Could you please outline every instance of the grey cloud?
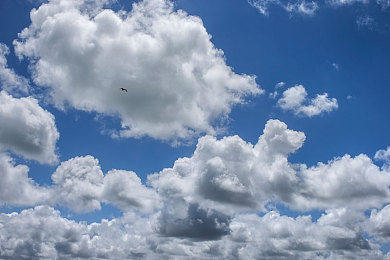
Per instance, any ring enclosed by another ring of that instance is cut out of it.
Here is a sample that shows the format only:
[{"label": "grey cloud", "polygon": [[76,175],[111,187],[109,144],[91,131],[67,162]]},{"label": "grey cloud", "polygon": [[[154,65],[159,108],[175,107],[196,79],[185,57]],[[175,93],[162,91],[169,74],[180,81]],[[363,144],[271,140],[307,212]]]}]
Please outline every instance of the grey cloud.
[{"label": "grey cloud", "polygon": [[188,217],[181,219],[177,219],[175,215],[170,215],[163,212],[160,218],[159,228],[159,232],[167,236],[184,237],[209,240],[209,239],[217,239],[230,233],[229,225],[230,223],[230,217],[214,210],[201,209],[198,204],[190,204],[188,207]]},{"label": "grey cloud", "polygon": [[15,165],[15,163],[10,156],[4,153],[0,153],[0,206],[5,204],[7,205],[30,206],[34,205],[38,203],[50,203],[53,194],[52,190],[48,188],[40,187],[30,178],[28,176],[29,168],[24,165]]},{"label": "grey cloud", "polygon": [[55,124],[54,117],[51,113],[39,106],[38,101],[31,97],[15,98],[4,91],[0,91],[0,122],[2,126],[0,129],[0,150],[10,150],[28,159],[33,159],[43,163],[53,164],[57,163],[58,159],[55,152],[56,148],[56,143],[59,137],[59,134]]}]

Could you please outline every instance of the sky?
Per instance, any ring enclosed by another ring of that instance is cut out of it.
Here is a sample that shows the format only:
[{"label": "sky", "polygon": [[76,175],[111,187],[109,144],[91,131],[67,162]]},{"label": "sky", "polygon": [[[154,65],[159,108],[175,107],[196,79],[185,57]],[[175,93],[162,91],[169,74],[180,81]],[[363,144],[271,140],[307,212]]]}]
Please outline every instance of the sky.
[{"label": "sky", "polygon": [[238,0],[0,0],[0,258],[9,259],[390,259],[390,121],[387,115],[390,110],[390,0],[328,0],[324,1]]}]

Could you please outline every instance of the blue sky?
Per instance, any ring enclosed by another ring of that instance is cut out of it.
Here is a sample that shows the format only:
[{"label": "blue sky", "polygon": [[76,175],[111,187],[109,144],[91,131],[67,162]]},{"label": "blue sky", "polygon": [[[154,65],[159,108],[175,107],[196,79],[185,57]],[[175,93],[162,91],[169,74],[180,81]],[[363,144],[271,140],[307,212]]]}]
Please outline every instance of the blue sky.
[{"label": "blue sky", "polygon": [[[0,126],[0,194],[1,216],[0,255],[5,257],[78,258],[168,258],[215,257],[223,259],[284,258],[389,258],[390,227],[387,223],[390,217],[390,122],[386,113],[390,108],[390,1],[357,1],[199,0],[144,0],[140,1],[80,0],[2,0],[0,4]],[[40,223],[50,223],[61,229],[54,233],[50,224],[41,231],[41,239],[33,240]],[[22,229],[31,220],[37,223]]]}]

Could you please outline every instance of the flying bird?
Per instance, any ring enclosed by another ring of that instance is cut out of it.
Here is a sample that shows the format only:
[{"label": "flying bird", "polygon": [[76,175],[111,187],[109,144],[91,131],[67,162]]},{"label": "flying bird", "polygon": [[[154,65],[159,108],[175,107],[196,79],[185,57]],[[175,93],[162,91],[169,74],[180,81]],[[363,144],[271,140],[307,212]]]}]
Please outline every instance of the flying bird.
[{"label": "flying bird", "polygon": [[128,92],[128,90],[124,88],[119,88],[124,92]]}]

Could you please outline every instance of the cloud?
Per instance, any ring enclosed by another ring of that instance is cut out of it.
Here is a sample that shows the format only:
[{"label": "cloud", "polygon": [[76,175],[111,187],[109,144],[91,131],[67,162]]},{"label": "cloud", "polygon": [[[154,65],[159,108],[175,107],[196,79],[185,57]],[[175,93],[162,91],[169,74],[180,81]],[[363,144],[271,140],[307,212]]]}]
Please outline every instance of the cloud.
[{"label": "cloud", "polygon": [[384,10],[390,7],[390,0],[377,0],[376,3],[380,5],[382,8],[382,10]]},{"label": "cloud", "polygon": [[189,158],[181,158],[177,160],[172,168],[167,168],[156,174],[149,175],[148,181],[158,192],[168,209],[171,208],[178,218],[185,218],[188,206],[195,203],[199,204],[201,208],[212,209],[228,215],[241,212],[262,211],[267,203],[278,201],[297,210],[325,209],[346,206],[355,209],[365,209],[371,207],[379,207],[384,203],[390,202],[390,193],[388,188],[390,184],[390,172],[379,168],[364,154],[353,157],[347,155],[308,168],[305,164],[293,164],[288,161],[288,156],[302,146],[306,136],[301,132],[294,131],[287,128],[286,124],[277,120],[269,120],[265,126],[264,131],[256,145],[249,144],[237,136],[225,137],[220,140],[210,136],[200,138],[193,156]]},{"label": "cloud", "polygon": [[332,6],[334,7],[338,7],[347,5],[351,5],[356,3],[360,3],[365,4],[369,3],[369,0],[328,0],[327,3]]},{"label": "cloud", "polygon": [[[59,212],[47,206],[39,206],[16,213],[0,215],[0,255],[4,258],[90,258],[112,258],[116,259],[133,258],[218,258],[251,259],[256,257],[266,259],[301,258],[381,258],[380,243],[388,241],[387,222],[388,206],[381,209],[382,205],[390,203],[390,172],[373,164],[369,157],[363,154],[353,157],[346,155],[311,167],[289,162],[288,156],[302,147],[305,139],[304,133],[288,129],[286,124],[278,120],[269,120],[255,146],[236,136],[225,137],[219,140],[211,136],[206,136],[199,139],[196,149],[191,157],[178,159],[171,168],[167,168],[148,177],[150,187],[144,186],[134,172],[119,170],[110,170],[104,176],[97,159],[91,156],[77,157],[62,163],[52,175],[53,185],[43,188],[36,185],[27,175],[28,167],[15,165],[7,155],[0,156],[0,173],[5,173],[0,182],[6,187],[0,197],[3,202],[17,203],[21,201],[33,204],[39,201],[51,204],[58,202],[78,212],[99,209],[102,202],[116,205],[124,211],[123,217],[91,224],[79,223],[61,217]],[[267,211],[267,204],[281,203],[294,210],[306,211],[313,209],[326,210],[315,222],[310,215],[302,215],[294,218],[282,215],[275,210]],[[378,151],[376,158],[386,158],[386,150]],[[363,211],[374,208],[369,218]],[[258,215],[263,210],[264,216]]]},{"label": "cloud", "polygon": [[8,68],[6,56],[9,54],[9,48],[4,44],[0,43],[0,85],[1,89],[14,94],[26,94],[28,93],[29,85],[29,80],[24,77],[17,75],[12,69]]},{"label": "cloud", "polygon": [[339,64],[335,63],[332,63],[332,67],[337,71],[339,71],[340,67],[339,69]]},{"label": "cloud", "polygon": [[386,150],[380,150],[375,153],[374,159],[378,161],[383,161],[384,163],[383,168],[386,170],[390,171],[390,146],[386,148],[388,149]]},{"label": "cloud", "polygon": [[[64,0],[53,0],[31,11],[31,25],[19,34],[19,39],[14,42],[16,54],[21,58],[26,57],[31,63],[34,82],[38,85],[47,87],[54,105],[63,109],[68,105],[77,109],[120,117],[122,127],[119,132],[114,134],[124,137],[140,137],[145,135],[164,140],[177,141],[189,139],[203,132],[213,134],[217,131],[218,120],[225,118],[235,104],[242,103],[245,96],[259,94],[263,92],[256,83],[254,76],[238,75],[227,65],[222,51],[214,47],[200,18],[188,15],[183,11],[174,11],[172,2],[165,0],[145,0],[134,4],[131,12],[115,12],[109,9],[101,9],[97,6],[88,7],[88,1]],[[120,91],[121,87],[126,88],[128,93]]]},{"label": "cloud", "polygon": [[371,30],[374,28],[374,19],[371,17],[367,15],[363,16],[361,16],[357,17],[356,23],[359,29],[364,27]]},{"label": "cloud", "polygon": [[368,156],[362,154],[353,158],[348,155],[329,161],[327,164],[321,163],[308,169],[304,168],[301,171],[301,177],[303,185],[298,191],[300,193],[296,199],[295,206],[302,208],[308,207],[309,208],[325,208],[340,207],[347,204],[352,208],[365,209],[371,207],[380,207],[385,203],[389,202],[390,194],[389,190],[390,182],[390,171],[381,170],[374,164]]},{"label": "cloud", "polygon": [[278,89],[283,88],[285,86],[285,82],[277,82],[279,83],[275,84],[275,88],[274,92],[270,93],[269,96],[270,98],[275,99],[276,99],[276,98],[279,94]]},{"label": "cloud", "polygon": [[8,94],[4,91],[0,91],[0,121],[2,126],[0,129],[0,150],[11,150],[16,153],[21,155],[26,158],[36,160],[42,163],[53,164],[57,163],[58,158],[55,152],[56,148],[56,143],[59,137],[59,134],[55,124],[54,117],[51,113],[39,106],[38,102],[35,98],[31,97],[15,98]]},{"label": "cloud", "polygon": [[51,177],[53,181],[53,183],[57,185],[58,202],[63,205],[68,207],[77,212],[82,212],[95,210],[101,208],[100,203],[101,192],[103,184],[103,174],[97,160],[91,156],[84,157],[77,157],[61,163]]},{"label": "cloud", "polygon": [[10,156],[4,153],[0,153],[0,206],[4,205],[31,206],[44,202],[49,203],[53,194],[49,188],[39,187],[32,179],[28,177],[29,168],[24,165],[15,165],[15,163]]},{"label": "cloud", "polygon": [[111,170],[104,176],[104,180],[103,182],[104,188],[102,193],[102,197],[105,202],[113,204],[119,207],[123,211],[127,211],[136,208],[138,208],[140,211],[150,213],[161,206],[159,200],[157,193],[153,190],[144,186],[142,183],[140,178],[135,173],[131,171],[117,170]]},{"label": "cloud", "polygon": [[305,89],[302,85],[297,85],[288,89],[283,92],[283,97],[279,99],[277,103],[279,107],[284,110],[288,110],[293,111],[296,115],[300,115],[310,117],[314,116],[319,115],[325,112],[330,112],[337,109],[338,107],[337,99],[333,98],[329,98],[327,93],[322,94],[318,94],[314,99],[307,100],[307,93]]},{"label": "cloud", "polygon": [[293,3],[289,3],[285,6],[285,10],[290,13],[298,13],[302,15],[313,16],[319,8],[317,3],[313,1],[309,2],[301,1],[299,2]]},{"label": "cloud", "polygon": [[56,199],[57,203],[67,207],[76,212],[87,212],[101,209],[101,202],[112,204],[117,206],[123,211],[127,211],[137,209],[142,212],[150,213],[155,209],[160,207],[157,194],[151,189],[144,186],[138,176],[133,172],[121,170],[111,170],[104,176],[97,159],[89,155],[84,157],[76,157],[62,163],[56,170],[51,177],[54,183],[53,187],[56,191],[57,196]]},{"label": "cloud", "polygon": [[388,220],[389,220],[390,216],[390,205],[387,205],[382,209],[378,211],[377,209],[372,210],[369,220],[369,227],[370,233],[376,237],[378,239],[384,242],[389,242],[390,240],[390,224]]},{"label": "cloud", "polygon": [[247,259],[259,258],[264,259],[284,259],[289,258],[300,259],[355,258],[384,258],[375,241],[363,237],[362,229],[364,225],[365,217],[361,214],[341,208],[328,211],[314,223],[310,216],[286,217],[275,211],[269,212],[261,217],[255,214],[236,215],[230,223],[231,233],[216,240],[199,240],[161,236],[154,227],[154,217],[144,218],[129,212],[119,219],[106,220],[88,225],[84,223],[77,223],[60,216],[60,212],[46,206],[40,206],[33,209],[24,210],[20,213],[0,214],[0,248],[1,256],[5,258],[46,258],[50,259],[63,258],[80,258],[93,259],[100,258],[123,259],[128,258],[135,259],[139,258],[146,259],[190,258]]},{"label": "cloud", "polygon": [[310,16],[314,15],[319,8],[317,2],[311,1],[312,2],[307,2],[303,0],[301,1],[297,1],[284,3],[284,2],[277,0],[248,0],[248,3],[252,6],[256,8],[260,13],[267,16],[269,14],[268,10],[271,5],[276,5],[281,7],[287,12],[291,14],[296,13],[298,14]]}]

